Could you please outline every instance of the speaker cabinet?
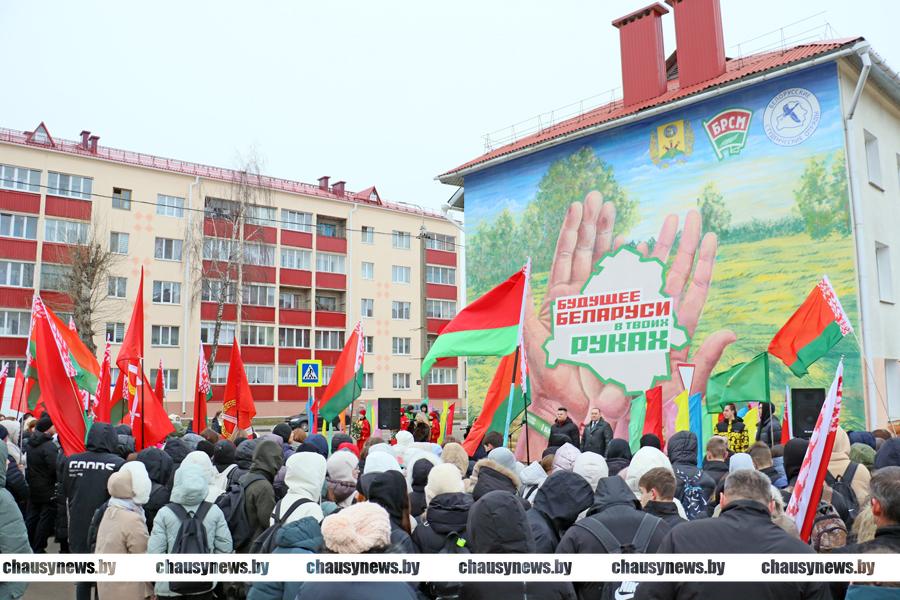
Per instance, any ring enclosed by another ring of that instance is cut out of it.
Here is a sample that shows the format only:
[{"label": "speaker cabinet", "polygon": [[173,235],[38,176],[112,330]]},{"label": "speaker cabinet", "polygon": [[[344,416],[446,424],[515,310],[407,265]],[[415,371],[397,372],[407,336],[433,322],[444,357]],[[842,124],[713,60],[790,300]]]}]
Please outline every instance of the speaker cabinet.
[{"label": "speaker cabinet", "polygon": [[394,430],[400,430],[400,422],[401,398],[378,398],[378,422],[377,424],[379,429]]},{"label": "speaker cabinet", "polygon": [[793,436],[806,439],[810,439],[825,400],[826,389],[822,388],[796,388],[791,390],[791,419]]}]

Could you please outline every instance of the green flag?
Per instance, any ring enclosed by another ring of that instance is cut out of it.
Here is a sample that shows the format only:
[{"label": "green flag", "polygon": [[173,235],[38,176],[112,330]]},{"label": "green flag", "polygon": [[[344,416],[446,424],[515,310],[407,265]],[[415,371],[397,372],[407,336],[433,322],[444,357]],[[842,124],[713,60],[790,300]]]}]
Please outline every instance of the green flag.
[{"label": "green flag", "polygon": [[769,384],[768,353],[764,352],[746,362],[737,364],[725,371],[714,375],[708,381],[706,402],[707,410],[711,412],[715,409],[720,409],[730,402],[769,402]]},{"label": "green flag", "polygon": [[640,439],[643,434],[643,430],[646,417],[647,402],[646,395],[643,394],[631,400],[630,410],[629,431],[629,446],[633,454],[640,449]]}]

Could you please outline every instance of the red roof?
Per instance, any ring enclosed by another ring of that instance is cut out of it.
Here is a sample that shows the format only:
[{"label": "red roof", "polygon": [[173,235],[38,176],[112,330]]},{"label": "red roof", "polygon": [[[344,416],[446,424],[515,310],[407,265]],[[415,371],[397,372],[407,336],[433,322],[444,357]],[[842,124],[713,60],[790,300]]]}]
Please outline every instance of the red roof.
[{"label": "red roof", "polygon": [[660,96],[625,107],[622,100],[617,100],[542,130],[484,154],[439,176],[441,178],[509,154],[607,122],[665,104],[718,87],[764,72],[774,70],[846,47],[863,38],[853,37],[798,45],[788,49],[756,54],[737,59],[727,59],[725,72],[716,78],[681,89],[677,79],[669,80],[667,91]]}]

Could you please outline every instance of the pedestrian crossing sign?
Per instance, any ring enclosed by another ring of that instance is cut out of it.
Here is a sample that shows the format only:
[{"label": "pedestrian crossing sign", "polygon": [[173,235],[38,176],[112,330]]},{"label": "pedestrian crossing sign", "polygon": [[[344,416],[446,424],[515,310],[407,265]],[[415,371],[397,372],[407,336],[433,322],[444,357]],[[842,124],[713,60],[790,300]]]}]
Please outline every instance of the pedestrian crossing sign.
[{"label": "pedestrian crossing sign", "polygon": [[322,374],[322,360],[309,360],[301,359],[297,361],[297,385],[300,387],[319,387],[323,385],[321,376]]}]

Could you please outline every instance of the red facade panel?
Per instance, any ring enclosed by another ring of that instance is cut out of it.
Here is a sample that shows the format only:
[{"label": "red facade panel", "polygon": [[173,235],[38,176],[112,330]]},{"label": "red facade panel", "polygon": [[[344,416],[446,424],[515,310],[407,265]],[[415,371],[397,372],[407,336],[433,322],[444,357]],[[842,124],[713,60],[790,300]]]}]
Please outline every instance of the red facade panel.
[{"label": "red facade panel", "polygon": [[305,310],[298,310],[280,309],[279,314],[279,325],[306,326],[311,326],[311,311]]},{"label": "red facade panel", "polygon": [[458,292],[457,287],[453,285],[435,284],[426,284],[426,298],[452,300],[456,300]]},{"label": "red facade panel", "polygon": [[37,254],[37,242],[35,241],[6,238],[0,238],[0,257],[9,259],[35,261]]},{"label": "red facade panel", "polygon": [[[219,344],[216,355],[216,364],[226,364],[229,362],[231,354],[231,344]],[[204,353],[208,361],[213,346],[206,344],[208,345],[204,345]]]},{"label": "red facade panel", "polygon": [[450,320],[440,319],[427,319],[427,329],[428,333],[440,333],[440,330],[450,322]]},{"label": "red facade panel", "polygon": [[316,234],[316,245],[317,251],[329,252],[346,254],[347,250],[347,242],[346,238],[339,238],[320,235]]},{"label": "red facade panel", "polygon": [[268,227],[251,224],[245,224],[244,229],[244,239],[257,243],[275,244],[277,241],[277,229],[272,227]]},{"label": "red facade panel", "polygon": [[251,385],[250,387],[251,393],[255,402],[269,402],[274,401],[274,385]]},{"label": "red facade panel", "polygon": [[243,320],[248,321],[275,322],[275,308],[244,305],[243,309]]},{"label": "red facade panel", "polygon": [[315,358],[322,361],[324,365],[331,366],[335,365],[341,353],[340,351],[331,351],[317,350],[315,354]]},{"label": "red facade panel", "polygon": [[322,288],[344,290],[346,289],[346,276],[342,274],[316,272],[316,286]]},{"label": "red facade panel", "polygon": [[344,328],[346,324],[346,317],[345,313],[318,311],[316,311],[315,317],[316,327]]},{"label": "red facade panel", "polygon": [[30,288],[25,289],[21,288],[0,287],[0,307],[13,308],[30,309],[32,302],[33,290]]},{"label": "red facade panel", "polygon": [[232,222],[224,219],[217,219],[205,218],[203,226],[205,236],[225,238],[231,238],[232,234],[233,226]]},{"label": "red facade panel", "polygon": [[[201,319],[206,321],[215,320],[218,308],[218,304],[213,302],[201,302]],[[236,305],[232,304],[225,304],[223,310],[222,320],[230,322],[236,321]]]},{"label": "red facade panel", "polygon": [[445,357],[437,360],[434,365],[435,368],[458,368],[458,359],[455,357]]},{"label": "red facade panel", "polygon": [[41,290],[40,294],[45,303],[53,310],[57,312],[62,311],[66,312],[72,310],[73,303],[69,295],[61,292]]},{"label": "red facade panel", "polygon": [[263,283],[275,283],[276,279],[276,269],[273,267],[269,267],[250,265],[244,266],[243,275],[244,280],[248,282]]},{"label": "red facade panel", "polygon": [[431,264],[445,266],[457,266],[457,254],[454,252],[445,251],[430,249],[426,249],[426,264]]},{"label": "red facade panel", "polygon": [[675,12],[675,22],[679,86],[684,87],[694,85],[717,77],[725,73],[726,63],[720,4],[720,0],[667,0]]},{"label": "red facade panel", "polygon": [[25,356],[27,344],[27,337],[0,337],[0,355],[7,357],[12,357],[21,358]]},{"label": "red facade panel", "polygon": [[90,221],[91,217],[92,203],[86,200],[75,199],[46,195],[45,214],[48,216],[52,216],[70,219],[76,219]]},{"label": "red facade panel", "polygon": [[282,229],[281,232],[281,245],[311,249],[313,245],[312,242],[312,234],[308,233]]},{"label": "red facade panel", "polygon": [[284,385],[278,385],[278,393],[279,401],[300,401],[305,402],[308,398],[308,392],[306,388],[301,388],[296,386]]},{"label": "red facade panel", "polygon": [[312,275],[311,271],[290,269],[280,269],[280,283],[284,285],[303,287],[311,287],[312,283]]},{"label": "red facade panel", "polygon": [[438,399],[442,400],[449,399],[455,399],[459,397],[458,390],[458,386],[455,384],[443,384],[439,385],[428,385],[428,395],[429,399]]},{"label": "red facade panel", "polygon": [[285,348],[280,348],[278,354],[278,363],[282,365],[295,364],[297,360],[311,358],[311,349]]},{"label": "red facade panel", "polygon": [[246,364],[271,364],[275,362],[275,351],[274,347],[247,346],[243,346],[240,350],[242,360]]},{"label": "red facade panel", "polygon": [[72,261],[71,250],[71,246],[64,244],[53,243],[45,242],[42,247],[41,258],[43,262],[62,264],[70,264]]},{"label": "red facade panel", "polygon": [[[211,386],[212,394],[212,402],[222,402],[224,398],[224,393],[225,385],[215,385]],[[211,414],[215,414],[214,412]]]},{"label": "red facade panel", "polygon": [[39,214],[40,210],[40,195],[28,192],[7,190],[0,190],[0,209],[23,213]]}]

